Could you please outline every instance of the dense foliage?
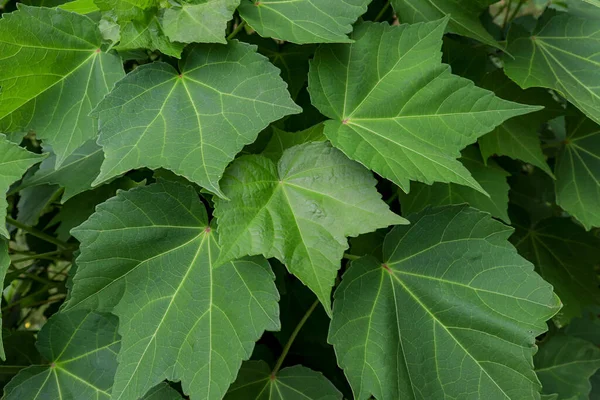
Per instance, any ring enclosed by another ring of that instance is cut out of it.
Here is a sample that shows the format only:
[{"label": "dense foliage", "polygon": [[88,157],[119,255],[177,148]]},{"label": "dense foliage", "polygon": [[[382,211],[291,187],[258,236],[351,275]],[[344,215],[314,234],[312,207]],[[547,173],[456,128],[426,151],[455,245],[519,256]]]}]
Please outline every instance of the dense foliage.
[{"label": "dense foliage", "polygon": [[582,399],[600,398],[600,31],[600,0],[485,0],[117,0],[0,0],[0,189],[0,275],[3,279],[0,382],[6,399],[220,400]]}]

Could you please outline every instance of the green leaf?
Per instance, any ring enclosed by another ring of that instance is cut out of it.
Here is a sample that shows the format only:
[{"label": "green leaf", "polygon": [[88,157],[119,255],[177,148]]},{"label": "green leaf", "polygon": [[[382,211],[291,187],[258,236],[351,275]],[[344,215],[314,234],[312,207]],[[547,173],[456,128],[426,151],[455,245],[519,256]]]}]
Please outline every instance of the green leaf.
[{"label": "green leaf", "polygon": [[62,4],[57,7],[66,11],[69,11],[85,15],[86,14],[90,14],[99,10],[98,6],[95,4],[94,0],[75,0]]},{"label": "green leaf", "polygon": [[221,184],[224,194],[231,200],[216,199],[214,214],[219,222],[218,228],[221,240],[223,261],[235,259],[245,255],[263,255],[268,258],[275,257],[315,293],[329,314],[331,306],[330,296],[344,251],[348,248],[346,236],[355,236],[391,225],[406,223],[404,219],[390,211],[375,188],[376,182],[370,173],[359,164],[347,159],[343,154],[326,143],[320,142],[296,146],[285,151],[278,163],[257,155],[240,157],[227,170]]},{"label": "green leaf", "polygon": [[367,10],[367,6],[372,0],[242,0],[239,9],[239,13],[246,22],[263,37],[271,37],[281,40],[300,44],[313,43],[347,43],[352,42],[346,35],[352,31],[352,24]]},{"label": "green leaf", "polygon": [[556,179],[556,203],[576,218],[588,231],[591,227],[600,226],[600,126],[584,116],[567,117],[567,136],[563,147],[557,157],[555,169]]},{"label": "green leaf", "polygon": [[481,85],[485,88],[491,90],[498,96],[507,100],[533,105],[542,105],[546,109],[530,114],[510,119],[489,133],[483,136],[478,140],[483,157],[486,161],[491,155],[506,156],[524,161],[538,167],[553,178],[554,176],[545,159],[538,134],[541,124],[559,115],[559,105],[552,98],[548,91],[540,88],[534,88],[523,90],[505,76],[501,69],[487,75]]},{"label": "green leaf", "polygon": [[114,13],[118,20],[123,21],[129,21],[142,18],[144,14],[158,7],[158,0],[94,0],[100,10]]},{"label": "green leaf", "polygon": [[88,17],[62,10],[19,5],[19,11],[4,15],[0,21],[0,74],[0,132],[33,130],[45,144],[51,146],[56,155],[56,165],[61,166],[69,156],[87,141],[95,137],[97,133],[97,121],[87,115],[124,75],[120,57],[100,51],[102,39],[95,23]]},{"label": "green leaf", "polygon": [[497,165],[492,159],[485,165],[477,148],[472,146],[465,149],[460,160],[476,180],[490,196],[489,197],[469,187],[453,184],[435,183],[431,186],[416,182],[411,184],[411,191],[408,195],[399,191],[403,214],[407,215],[420,211],[429,205],[435,206],[466,203],[488,213],[510,224],[508,213],[508,200],[509,186],[506,179],[510,174]]},{"label": "green leaf", "polygon": [[[0,238],[0,282],[2,285],[2,290],[4,290],[4,279],[10,265],[11,261],[8,252],[8,243],[2,238]],[[0,359],[6,362],[6,355],[3,343],[2,336],[0,336]],[[0,331],[2,327],[2,322],[0,319]]]},{"label": "green leaf", "polygon": [[56,155],[53,153],[42,162],[39,169],[32,175],[25,178],[18,190],[41,185],[56,184],[66,189],[61,200],[64,203],[71,198],[92,188],[92,183],[98,175],[100,171],[100,167],[104,159],[104,155],[101,148],[96,144],[94,140],[90,140],[83,145],[67,158],[64,163],[60,167],[56,168]]},{"label": "green leaf", "polygon": [[181,395],[167,383],[163,382],[151,389],[141,400],[182,400]]},{"label": "green leaf", "polygon": [[488,6],[497,2],[494,0],[472,0],[467,2],[458,0],[392,0],[392,4],[399,19],[402,23],[407,23],[412,24],[420,22],[434,21],[444,17],[449,16],[449,20],[447,31],[472,38],[484,43],[498,48],[502,48],[486,30],[479,20],[479,16],[488,9]]},{"label": "green leaf", "polygon": [[498,68],[492,62],[490,58],[490,48],[467,42],[468,43],[444,36],[442,50],[443,52],[442,61],[451,66],[453,74],[472,80],[476,84],[480,84],[484,77],[489,73]]},{"label": "green leaf", "polygon": [[342,400],[342,395],[329,380],[320,373],[299,365],[294,366],[283,369],[273,376],[269,367],[264,361],[249,361],[244,363],[236,380],[227,393],[224,400]]},{"label": "green leaf", "polygon": [[278,294],[273,281],[274,277],[266,260],[257,258],[216,265],[219,250],[215,233],[208,225],[206,210],[192,186],[163,181],[156,184],[123,192],[97,207],[96,213],[72,233],[81,243],[81,254],[77,260],[78,266],[71,297],[64,309],[83,308],[110,310],[119,317],[122,342],[112,399],[131,399],[140,397],[152,387],[165,379],[182,382],[183,390],[193,398],[221,399],[230,383],[234,380],[242,361],[250,357],[254,344],[265,330],[279,330]]},{"label": "green leaf", "polygon": [[591,389],[590,378],[600,367],[600,349],[590,342],[577,338],[559,334],[545,341],[540,345],[540,349],[534,358],[537,375],[542,384],[542,394],[558,394],[557,399],[582,400],[588,400]]},{"label": "green leaf", "polygon": [[96,112],[100,120],[100,134],[98,142],[104,148],[105,158],[100,175],[94,183],[100,183],[135,168],[166,168],[220,196],[219,181],[227,165],[245,145],[253,142],[260,131],[273,121],[301,110],[292,101],[276,69],[262,56],[255,52],[255,47],[234,41],[227,45],[197,45],[191,48],[179,65],[181,74],[168,64],[159,62],[142,66],[126,76],[99,105]]},{"label": "green leaf", "polygon": [[234,13],[241,0],[193,0],[188,2],[186,1],[165,10],[162,22],[165,33],[171,41],[186,43],[198,42],[207,43],[227,43],[225,36],[228,21],[232,19]]},{"label": "green leaf", "polygon": [[600,70],[597,55],[600,50],[600,19],[588,18],[584,19],[569,15],[549,12],[542,17],[532,35],[516,25],[511,29],[508,40],[508,51],[513,57],[506,56],[504,61],[506,74],[523,88],[538,86],[556,90],[593,120],[600,124],[600,87],[596,84],[600,79]]},{"label": "green leaf", "polygon": [[325,123],[325,135],[347,155],[400,186],[407,193],[410,179],[430,184],[436,181],[459,183],[483,192],[482,188],[456,159],[462,149],[509,118],[537,110],[538,107],[521,105],[497,98],[491,92],[475,87],[471,81],[452,75],[448,66],[440,63],[442,38],[447,20],[412,25],[390,26],[383,24],[365,23],[356,28],[354,36],[355,44],[325,45],[319,48],[310,66],[309,87],[313,103],[323,114],[332,119]]},{"label": "green leaf", "polygon": [[[517,173],[508,178],[510,187],[509,198],[510,202],[516,205],[527,212],[529,219],[534,223],[562,212],[555,204],[555,191],[554,187],[555,181],[548,175],[537,168],[527,170]],[[560,212],[555,213],[555,209]]]},{"label": "green leaf", "polygon": [[276,162],[281,158],[285,150],[294,146],[305,143],[325,141],[326,139],[323,133],[324,124],[319,124],[299,132],[286,132],[276,127],[272,127],[272,136],[261,154],[275,162]]},{"label": "green leaf", "polygon": [[140,49],[146,49],[159,51],[169,56],[180,58],[185,45],[182,43],[172,43],[165,34],[156,13],[151,12],[146,14],[140,20],[127,21],[121,24],[120,37],[120,43],[115,47],[118,51],[123,52]]},{"label": "green leaf", "polygon": [[512,229],[481,212],[461,205],[427,210],[410,218],[411,226],[394,228],[384,241],[384,264],[369,256],[352,262],[335,294],[333,317],[328,340],[334,345],[340,366],[344,369],[357,400],[367,399],[372,394],[379,400],[411,398],[479,398],[482,394],[487,399],[538,399],[540,386],[533,371],[532,358],[536,351],[535,337],[547,330],[545,322],[559,309],[558,299],[553,295],[551,286],[534,273],[532,265],[520,257],[507,240]]},{"label": "green leaf", "polygon": [[600,245],[600,240],[566,218],[550,218],[531,226],[524,221],[518,221],[515,225],[517,229],[511,240],[517,248],[519,253],[534,264],[538,273],[553,286],[563,304],[563,308],[555,317],[560,326],[569,322],[571,318],[581,315],[583,309],[592,304],[600,304],[600,292],[595,266],[600,264],[600,256],[598,252]]},{"label": "green leaf", "polygon": [[59,313],[50,318],[39,334],[36,346],[44,358],[48,361],[48,365],[31,366],[19,372],[4,389],[4,400],[39,399],[111,399],[110,393],[117,364],[117,355],[120,345],[120,339],[117,331],[118,321],[115,316],[88,311],[76,311],[68,313]]},{"label": "green leaf", "polygon": [[17,216],[17,220],[23,224],[33,226],[37,225],[41,216],[52,210],[51,204],[59,197],[62,191],[58,185],[50,185],[46,184],[38,187],[32,187],[24,189],[19,192],[19,200],[17,206],[18,211]]},{"label": "green leaf", "polygon": [[[0,192],[3,193],[7,192],[11,184],[20,179],[27,170],[29,168],[42,160],[45,156],[32,153],[9,141],[5,135],[0,134]],[[4,222],[6,215],[7,204],[6,197],[2,196],[0,199],[0,236],[10,238]]]}]

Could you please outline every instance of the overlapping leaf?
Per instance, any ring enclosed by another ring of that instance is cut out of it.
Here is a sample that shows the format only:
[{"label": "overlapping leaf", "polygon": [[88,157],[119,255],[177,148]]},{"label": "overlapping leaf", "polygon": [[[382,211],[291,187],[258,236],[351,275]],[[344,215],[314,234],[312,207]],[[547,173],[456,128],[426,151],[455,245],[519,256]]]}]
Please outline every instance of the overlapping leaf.
[{"label": "overlapping leaf", "polygon": [[240,14],[249,25],[264,37],[270,37],[299,44],[312,43],[329,43],[352,42],[346,35],[352,31],[352,24],[367,10],[367,6],[372,0],[242,0],[239,9]]},{"label": "overlapping leaf", "polygon": [[597,55],[600,51],[600,19],[590,18],[581,18],[566,14],[545,13],[532,35],[516,24],[511,30],[508,41],[508,50],[512,56],[505,58],[505,73],[523,88],[538,86],[556,90],[593,120],[600,124],[600,87],[597,83],[600,79],[600,71]]},{"label": "overlapping leaf", "polygon": [[56,155],[56,165],[61,166],[69,156],[88,140],[97,135],[97,122],[87,115],[112,88],[115,82],[125,75],[119,57],[101,51],[102,38],[94,22],[88,17],[62,10],[20,5],[18,11],[3,15],[0,21],[0,84],[0,131],[13,131],[32,130],[52,148]]},{"label": "overlapping leaf", "polygon": [[440,62],[440,48],[447,19],[429,23],[395,26],[384,24],[365,23],[356,28],[353,44],[320,46],[311,64],[309,76],[309,89],[313,103],[321,112],[333,120],[325,122],[325,135],[349,157],[362,163],[384,177],[391,180],[407,192],[409,188],[409,180],[417,180],[429,184],[435,182],[453,182],[484,191],[457,159],[462,149],[509,118],[537,110],[534,106],[521,105],[497,98],[491,92],[475,87],[471,81],[452,75],[448,66]]},{"label": "overlapping leaf", "polygon": [[538,167],[553,178],[553,174],[545,159],[538,134],[541,124],[560,114],[559,105],[552,98],[548,91],[540,88],[532,88],[525,90],[520,89],[518,85],[508,79],[501,69],[485,76],[482,86],[493,91],[498,96],[511,101],[527,104],[545,106],[544,110],[534,113],[510,119],[489,133],[483,136],[478,140],[483,157],[486,161],[491,155],[506,156],[527,162]]},{"label": "overlapping leaf", "polygon": [[600,226],[600,126],[584,116],[580,115],[567,118],[567,136],[563,147],[558,155],[555,168],[556,180],[556,203],[576,218],[588,229],[595,226]]},{"label": "overlapping leaf", "polygon": [[208,43],[226,43],[225,35],[225,31],[227,27],[227,22],[232,19],[233,14],[241,0],[193,0],[191,1],[183,1],[179,4],[165,10],[162,22],[165,33],[171,41],[187,43],[197,42]]},{"label": "overlapping leaf", "polygon": [[122,344],[113,392],[113,399],[139,398],[153,386],[165,379],[182,382],[183,390],[194,399],[221,399],[236,375],[242,361],[250,357],[254,345],[265,329],[274,330],[279,328],[277,294],[269,264],[263,259],[242,260],[218,265],[214,261],[220,256],[215,234],[208,225],[206,210],[191,186],[163,181],[156,184],[123,192],[97,207],[96,214],[72,232],[81,242],[81,254],[77,260],[78,266],[71,297],[64,309],[87,308],[113,311],[119,318]]},{"label": "overlapping leaf", "polygon": [[540,386],[533,371],[532,358],[536,351],[535,337],[546,330],[545,321],[558,310],[559,305],[550,285],[533,272],[533,266],[518,255],[507,240],[512,230],[483,212],[463,206],[448,206],[427,210],[410,218],[411,226],[394,228],[384,241],[384,264],[369,256],[352,262],[335,294],[334,308],[329,340],[334,345],[340,366],[344,369],[357,399],[362,400],[372,395],[379,400],[411,398],[436,398],[537,399]]},{"label": "overlapping leaf", "polygon": [[279,76],[279,71],[262,56],[255,53],[255,47],[234,41],[227,45],[198,45],[190,49],[184,60],[180,62],[180,73],[167,63],[154,63],[140,67],[119,82],[113,91],[99,104],[97,111],[100,121],[100,134],[98,142],[104,148],[105,158],[100,175],[95,182],[99,183],[135,168],[166,168],[220,195],[219,181],[227,165],[245,145],[253,142],[260,131],[273,121],[301,110],[291,100],[285,84]]},{"label": "overlapping leaf", "polygon": [[509,223],[508,210],[508,200],[509,186],[506,179],[510,174],[497,165],[493,160],[488,161],[487,166],[483,161],[478,149],[474,147],[468,147],[462,153],[461,162],[469,171],[475,179],[489,195],[489,197],[469,187],[453,184],[435,183],[431,186],[415,182],[411,183],[411,190],[409,194],[399,192],[403,215],[407,215],[411,213],[418,212],[428,206],[435,206],[466,203],[477,209],[488,212],[492,215]]},{"label": "overlapping leaf", "polygon": [[223,260],[231,260],[246,255],[262,255],[279,259],[294,274],[315,293],[328,313],[330,309],[330,296],[344,251],[348,247],[346,237],[368,232],[391,225],[405,223],[404,219],[392,213],[375,189],[375,181],[369,172],[360,165],[348,159],[340,152],[323,142],[299,145],[285,151],[277,164],[262,156],[247,156],[239,158],[228,168],[221,184],[225,195],[231,201],[216,199],[214,215],[218,218]]},{"label": "overlapping leaf", "polygon": [[583,309],[592,304],[600,304],[600,294],[599,283],[595,266],[600,265],[600,255],[597,251],[600,247],[600,240],[566,218],[550,218],[531,226],[525,221],[514,221],[517,228],[515,234],[511,239],[521,254],[535,265],[538,273],[547,281],[553,285],[557,294],[563,303],[563,307],[556,317],[560,325],[568,323],[571,318],[581,315]]},{"label": "overlapping leaf", "polygon": [[225,396],[225,400],[342,400],[342,395],[329,380],[320,373],[299,365],[283,369],[273,376],[269,367],[264,361],[250,361],[243,364],[237,379]]},{"label": "overlapping leaf", "polygon": [[591,388],[590,378],[600,367],[600,348],[589,342],[575,337],[559,334],[544,341],[534,359],[537,375],[542,384],[542,394],[558,394],[558,399],[581,400],[589,400]]},{"label": "overlapping leaf", "polygon": [[67,158],[62,166],[56,168],[56,155],[53,153],[42,162],[39,169],[32,175],[25,178],[19,189],[34,187],[41,185],[55,184],[59,185],[65,189],[62,199],[63,203],[75,196],[92,188],[91,184],[99,174],[101,165],[104,159],[104,155],[101,148],[95,142],[95,140],[90,140],[74,152]]},{"label": "overlapping leaf", "polygon": [[[0,134],[0,193],[5,194],[8,190],[10,185],[22,177],[28,168],[41,161],[45,157],[30,152],[7,140],[6,136]],[[9,238],[4,222],[6,215],[7,203],[5,195],[0,197],[0,235]]]},{"label": "overlapping leaf", "polygon": [[180,394],[174,389],[166,383],[161,383],[149,391],[141,400],[181,400],[182,398]]},{"label": "overlapping leaf", "polygon": [[400,21],[404,23],[411,23],[433,21],[438,20],[446,16],[450,16],[448,27],[448,31],[470,37],[492,46],[499,47],[499,45],[487,31],[481,23],[479,17],[482,13],[488,9],[488,6],[496,2],[495,0],[471,0],[466,2],[458,0],[392,0],[393,7]]},{"label": "overlapping leaf", "polygon": [[55,314],[40,331],[36,346],[44,358],[49,361],[47,365],[31,366],[19,372],[4,389],[4,399],[9,400],[38,399],[110,399],[114,375],[117,367],[117,355],[120,345],[120,339],[117,332],[118,320],[115,316],[91,311],[74,311],[74,312]]},{"label": "overlapping leaf", "polygon": [[323,124],[319,124],[299,132],[287,132],[275,127],[272,128],[272,135],[270,139],[262,153],[266,157],[276,162],[281,158],[285,150],[300,144],[311,142],[325,141],[326,139],[323,133]]}]

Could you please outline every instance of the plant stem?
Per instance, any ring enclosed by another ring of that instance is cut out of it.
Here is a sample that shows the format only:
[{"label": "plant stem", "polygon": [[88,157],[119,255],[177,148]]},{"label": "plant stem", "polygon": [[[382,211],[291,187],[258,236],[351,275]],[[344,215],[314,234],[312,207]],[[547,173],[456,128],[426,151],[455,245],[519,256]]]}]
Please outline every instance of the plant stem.
[{"label": "plant stem", "polygon": [[378,22],[381,19],[388,9],[391,3],[390,4],[390,0],[388,0],[377,15],[374,20],[374,22]]},{"label": "plant stem", "polygon": [[392,204],[393,201],[397,199],[399,195],[398,191],[396,191],[390,198],[386,200],[386,202],[388,205]]},{"label": "plant stem", "polygon": [[510,11],[512,4],[512,0],[508,0],[508,3],[506,8],[506,12],[504,20],[502,27],[504,29],[508,23]]},{"label": "plant stem", "polygon": [[17,373],[21,370],[28,367],[29,366],[19,366],[5,365],[1,365],[0,368],[0,375],[13,375]]},{"label": "plant stem", "polygon": [[51,257],[51,256],[60,254],[64,252],[64,250],[58,250],[54,251],[40,254],[36,254],[14,260],[12,260],[12,263],[17,263],[25,261],[40,259],[55,259]]},{"label": "plant stem", "polygon": [[60,248],[65,249],[69,248],[68,244],[58,239],[39,231],[36,229],[27,225],[21,223],[7,216],[6,222],[38,238],[50,243],[54,244]]},{"label": "plant stem", "polygon": [[295,328],[287,342],[273,370],[272,369],[271,377],[275,377],[282,365],[295,339],[302,328],[312,313],[316,308],[320,301],[317,299],[306,312]]},{"label": "plant stem", "polygon": [[522,7],[525,2],[525,0],[520,0],[518,5],[516,7],[509,20],[511,22],[513,21],[518,14],[518,13]]},{"label": "plant stem", "polygon": [[227,40],[231,40],[232,39],[243,29],[246,24],[246,20],[242,20],[232,32],[227,36]]},{"label": "plant stem", "polygon": [[353,261],[358,259],[362,257],[359,256],[346,253],[344,253],[343,258],[349,260]]}]

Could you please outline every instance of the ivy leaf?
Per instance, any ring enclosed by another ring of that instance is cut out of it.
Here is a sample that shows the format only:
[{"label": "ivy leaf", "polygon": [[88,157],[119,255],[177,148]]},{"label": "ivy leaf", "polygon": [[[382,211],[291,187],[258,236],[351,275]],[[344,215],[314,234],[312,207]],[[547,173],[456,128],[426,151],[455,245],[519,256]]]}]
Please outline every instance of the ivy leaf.
[{"label": "ivy leaf", "polygon": [[508,200],[509,186],[506,179],[510,174],[497,165],[492,159],[485,165],[476,147],[470,146],[463,151],[461,161],[476,180],[490,196],[486,196],[472,188],[454,184],[435,183],[431,186],[416,182],[411,184],[411,191],[408,195],[399,191],[403,214],[407,215],[411,213],[419,212],[428,205],[435,206],[467,203],[473,207],[490,213],[492,215],[510,224],[508,213]]},{"label": "ivy leaf", "polygon": [[264,57],[255,52],[255,47],[234,41],[227,45],[195,45],[179,64],[181,73],[168,64],[160,62],[141,66],[117,84],[115,88],[98,106],[96,112],[100,120],[100,135],[98,141],[105,151],[105,159],[95,185],[135,168],[166,168],[220,196],[219,181],[227,165],[245,145],[253,142],[260,131],[270,123],[286,115],[299,112],[300,108],[293,103],[277,69]]},{"label": "ivy leaf", "polygon": [[285,0],[242,0],[238,10],[244,20],[263,37],[271,37],[281,40],[299,44],[316,43],[335,43],[352,42],[346,35],[352,31],[352,24],[363,14],[367,11],[367,7],[371,0],[297,0],[293,1]]},{"label": "ivy leaf", "polygon": [[110,393],[117,364],[117,355],[120,345],[120,339],[117,332],[118,320],[115,316],[89,311],[76,311],[67,313],[59,313],[50,318],[39,333],[36,347],[49,364],[32,366],[20,371],[4,389],[4,400],[38,399],[111,399]]},{"label": "ivy leaf", "polygon": [[87,141],[95,137],[97,133],[97,122],[87,115],[124,75],[120,57],[100,51],[102,39],[95,23],[90,18],[63,10],[19,5],[18,11],[4,15],[0,21],[0,52],[3,56],[0,60],[0,131],[24,131],[33,130],[39,138],[52,147],[56,155],[56,165],[61,166],[69,156]]},{"label": "ivy leaf", "polygon": [[186,43],[198,42],[207,43],[227,43],[225,36],[228,21],[232,19],[234,13],[241,0],[193,0],[188,2],[186,1],[165,10],[162,22],[165,33],[171,41]]},{"label": "ivy leaf", "polygon": [[600,291],[595,266],[600,264],[600,256],[597,251],[600,246],[600,240],[565,218],[550,218],[531,226],[525,221],[518,221],[514,224],[517,229],[511,240],[522,255],[534,264],[539,274],[554,287],[563,304],[563,308],[555,317],[560,325],[565,325],[574,317],[581,315],[583,309],[592,304],[600,304]]},{"label": "ivy leaf", "polygon": [[600,348],[587,341],[562,334],[558,334],[543,342],[538,353],[534,357],[537,375],[542,384],[542,394],[558,394],[558,399],[581,400],[588,400],[591,389],[590,378],[600,367]]},{"label": "ivy leaf", "polygon": [[344,251],[348,248],[346,236],[356,236],[390,225],[406,223],[404,219],[390,211],[375,188],[376,182],[370,173],[357,163],[347,159],[343,154],[325,142],[299,145],[285,151],[278,163],[258,155],[239,157],[228,169],[221,183],[225,196],[231,200],[216,199],[214,215],[218,218],[222,249],[221,260],[227,261],[246,255],[263,255],[268,258],[275,257],[316,294],[326,310],[330,314],[330,296]]},{"label": "ivy leaf", "polygon": [[596,84],[600,79],[600,71],[596,57],[600,49],[600,19],[587,18],[585,19],[566,14],[560,14],[549,12],[542,17],[532,35],[516,25],[510,30],[508,41],[508,52],[513,56],[504,58],[505,71],[508,76],[523,88],[538,86],[556,90],[593,120],[600,124],[600,87]]},{"label": "ivy leaf", "polygon": [[[8,243],[2,238],[0,238],[0,282],[2,285],[2,290],[4,290],[4,279],[9,267],[11,263],[8,251]],[[0,359],[6,362],[6,355],[3,344],[2,335],[0,335]],[[2,327],[2,322],[0,319],[0,332]]]},{"label": "ivy leaf", "polygon": [[[27,169],[44,159],[45,155],[40,155],[32,153],[9,141],[4,134],[0,134],[0,193],[6,193],[11,185],[23,176]],[[3,223],[0,223],[0,235],[8,239],[9,235],[4,222],[6,215],[6,210],[8,206],[5,195],[0,198],[0,219]]]},{"label": "ivy leaf", "polygon": [[384,241],[384,264],[369,256],[352,262],[335,294],[333,317],[328,340],[334,345],[340,366],[344,369],[357,400],[367,399],[371,394],[379,400],[409,398],[464,398],[484,393],[486,398],[538,398],[539,385],[532,367],[532,356],[536,352],[535,337],[547,329],[545,322],[558,310],[559,305],[550,285],[533,272],[533,266],[519,256],[507,240],[511,229],[482,212],[463,206],[446,206],[410,216],[411,226],[393,228]]},{"label": "ivy leaf", "polygon": [[97,207],[95,215],[71,233],[81,242],[81,254],[76,261],[78,266],[71,297],[64,309],[83,308],[110,310],[119,317],[122,342],[112,399],[128,399],[141,397],[153,386],[165,379],[182,382],[183,390],[193,398],[221,399],[230,383],[234,380],[242,361],[250,357],[254,344],[265,330],[279,330],[278,295],[268,263],[263,259],[242,260],[220,265],[215,264],[219,251],[214,231],[208,226],[206,210],[191,186],[165,181],[123,192]]},{"label": "ivy leaf", "polygon": [[238,377],[225,396],[224,400],[303,400],[307,399],[316,400],[342,400],[342,395],[330,381],[320,373],[299,365],[294,366],[283,369],[273,376],[269,367],[264,361],[248,361],[242,365]]},{"label": "ivy leaf", "polygon": [[300,144],[311,142],[315,142],[326,141],[326,138],[323,133],[324,124],[319,124],[299,132],[286,132],[276,127],[272,127],[272,135],[270,139],[262,153],[266,157],[276,162],[281,158],[285,150]]},{"label": "ivy leaf", "polygon": [[182,400],[181,395],[167,383],[163,382],[150,390],[141,400]]},{"label": "ivy leaf", "polygon": [[100,171],[100,167],[103,161],[104,157],[101,147],[96,144],[94,140],[90,140],[83,145],[67,158],[62,166],[56,168],[56,156],[53,152],[40,164],[40,168],[32,175],[25,178],[19,190],[40,185],[53,184],[59,185],[65,189],[61,202],[64,203],[71,198],[92,188],[91,184],[98,175]]},{"label": "ivy leaf", "polygon": [[557,204],[576,218],[588,231],[591,227],[600,226],[600,127],[584,115],[566,117],[567,131],[567,136],[564,142],[564,146],[558,154],[555,168],[556,178],[556,196]]},{"label": "ivy leaf", "polygon": [[491,155],[505,156],[521,160],[536,166],[552,177],[554,176],[545,159],[541,146],[541,142],[538,133],[541,124],[559,115],[559,106],[545,89],[535,88],[524,90],[506,77],[501,69],[485,76],[482,86],[492,91],[498,96],[507,100],[533,105],[543,105],[545,109],[525,116],[520,116],[506,121],[491,132],[483,136],[478,140],[484,160],[488,159]]},{"label": "ivy leaf", "polygon": [[447,19],[429,23],[395,26],[384,24],[365,23],[356,28],[354,35],[355,44],[325,45],[319,48],[310,66],[309,89],[313,103],[323,114],[332,119],[325,123],[325,135],[347,155],[400,186],[407,193],[409,189],[409,180],[417,180],[429,184],[436,182],[452,182],[472,187],[484,193],[483,189],[457,160],[460,150],[494,128],[508,118],[538,110],[538,107],[517,104],[497,98],[491,92],[475,87],[471,81],[452,75],[448,66],[440,63],[442,39]]},{"label": "ivy leaf", "polygon": [[404,23],[414,24],[420,22],[434,21],[444,17],[449,16],[449,21],[447,31],[475,39],[481,42],[498,48],[502,48],[487,31],[481,23],[478,17],[489,8],[487,7],[497,1],[493,0],[475,0],[466,2],[455,0],[392,0],[393,7],[400,21]]}]

